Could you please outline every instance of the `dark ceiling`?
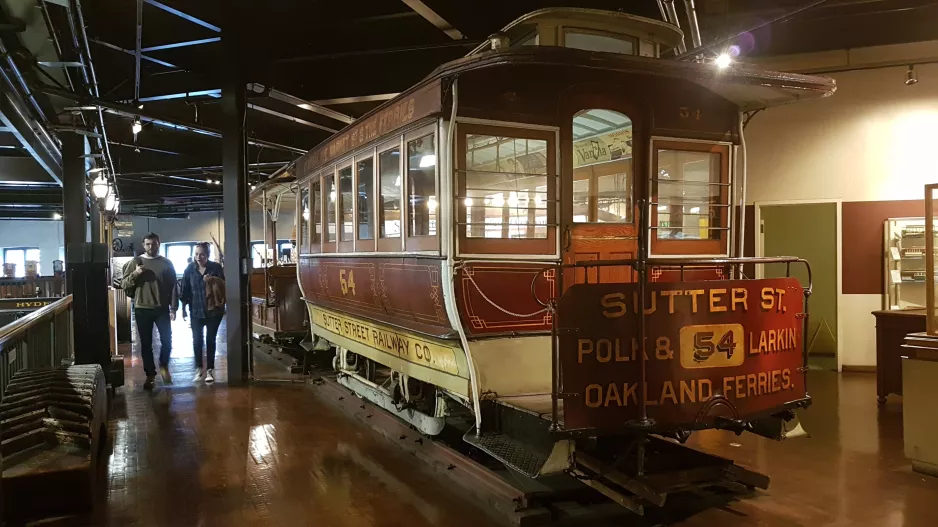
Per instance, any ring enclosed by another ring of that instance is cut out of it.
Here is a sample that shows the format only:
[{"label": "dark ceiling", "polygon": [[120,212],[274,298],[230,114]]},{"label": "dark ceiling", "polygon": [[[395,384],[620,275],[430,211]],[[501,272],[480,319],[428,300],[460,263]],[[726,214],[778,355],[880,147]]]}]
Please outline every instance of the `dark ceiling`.
[{"label": "dark ceiling", "polygon": [[[192,210],[220,208],[221,151],[219,94],[224,67],[220,39],[225,36],[220,14],[229,4],[223,1],[141,0],[1,0],[0,36],[15,58],[51,129],[66,125],[93,130],[97,119],[96,105],[102,104],[109,152],[125,212],[135,206],[141,211],[163,203]],[[251,181],[257,183],[343,127],[347,121],[323,108],[355,118],[418,81],[438,65],[461,56],[487,36],[524,13],[546,6],[571,6],[620,10],[660,19],[656,0],[547,2],[528,0],[364,0],[337,2],[277,0],[251,3],[243,64],[254,87],[248,92]],[[867,0],[812,2],[805,0],[696,0],[704,44],[720,41],[745,29],[768,24],[744,37],[749,55],[780,54],[938,38],[938,2],[917,0]],[[57,205],[48,195],[59,191],[48,177],[26,192],[3,184],[25,176],[40,181],[43,170],[30,161],[30,154],[12,134],[0,132],[0,188],[0,216],[31,215],[48,218]],[[82,14],[98,89],[83,79],[89,69],[36,63],[82,61],[83,41],[76,12]],[[140,17],[141,54],[139,85],[136,81],[138,13]],[[130,125],[139,114],[144,130],[134,139]],[[335,99],[383,95],[372,100],[351,103]],[[788,19],[782,16],[810,4],[818,4]],[[88,139],[104,153],[103,137]],[[33,209],[15,208],[13,202],[38,205]],[[180,124],[201,129],[202,133],[178,129]],[[306,102],[316,104],[311,111],[298,106]],[[676,0],[679,13],[684,14],[684,2]],[[94,159],[103,166],[108,156]]]}]

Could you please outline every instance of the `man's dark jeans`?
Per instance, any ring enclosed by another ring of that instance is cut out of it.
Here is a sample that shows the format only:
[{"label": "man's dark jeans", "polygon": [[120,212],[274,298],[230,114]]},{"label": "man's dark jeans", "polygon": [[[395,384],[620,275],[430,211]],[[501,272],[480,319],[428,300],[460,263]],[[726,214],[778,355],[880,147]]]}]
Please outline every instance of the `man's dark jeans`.
[{"label": "man's dark jeans", "polygon": [[156,371],[153,350],[153,327],[156,326],[159,333],[161,344],[159,358],[159,366],[168,368],[172,345],[172,335],[171,322],[168,308],[152,309],[135,308],[134,313],[138,332],[140,339],[140,350],[146,375],[155,377]]}]

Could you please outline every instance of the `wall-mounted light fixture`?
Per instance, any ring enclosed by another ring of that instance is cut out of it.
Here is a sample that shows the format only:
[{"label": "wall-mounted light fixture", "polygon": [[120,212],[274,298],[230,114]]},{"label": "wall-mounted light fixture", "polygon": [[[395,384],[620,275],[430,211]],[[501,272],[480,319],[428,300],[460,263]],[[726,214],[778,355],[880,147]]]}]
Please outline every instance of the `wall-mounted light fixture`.
[{"label": "wall-mounted light fixture", "polygon": [[917,74],[914,69],[914,65],[909,65],[907,70],[906,75],[905,85],[909,86],[917,83],[918,81]]},{"label": "wall-mounted light fixture", "polygon": [[92,183],[92,193],[95,198],[101,200],[106,199],[110,192],[110,186],[108,181],[103,175],[99,175]]}]

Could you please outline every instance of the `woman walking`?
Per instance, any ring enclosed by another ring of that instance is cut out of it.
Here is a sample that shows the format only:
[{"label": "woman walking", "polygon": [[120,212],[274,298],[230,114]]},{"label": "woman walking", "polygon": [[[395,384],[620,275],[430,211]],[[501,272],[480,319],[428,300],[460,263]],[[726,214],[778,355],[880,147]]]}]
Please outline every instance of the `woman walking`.
[{"label": "woman walking", "polygon": [[[194,260],[184,271],[182,289],[183,315],[185,316],[187,304],[190,312],[196,372],[193,382],[199,382],[204,377],[206,383],[214,382],[214,364],[217,333],[225,311],[224,284],[224,271],[220,264],[209,261],[209,242],[202,242],[195,246]],[[207,353],[206,369],[203,374],[203,348]],[[203,341],[203,333],[206,329],[206,334]]]}]

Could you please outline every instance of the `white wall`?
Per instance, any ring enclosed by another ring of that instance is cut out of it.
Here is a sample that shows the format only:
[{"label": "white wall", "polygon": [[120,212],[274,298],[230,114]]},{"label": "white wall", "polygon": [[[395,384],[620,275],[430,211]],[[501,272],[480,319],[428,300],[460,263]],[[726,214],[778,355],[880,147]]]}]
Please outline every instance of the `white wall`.
[{"label": "white wall", "polygon": [[52,262],[59,258],[59,248],[64,245],[64,237],[63,222],[59,220],[0,220],[0,248],[21,246],[40,247],[40,270],[43,275],[51,275],[53,270]]},{"label": "white wall", "polygon": [[[142,242],[143,236],[150,232],[154,232],[159,235],[162,243],[182,241],[211,241],[212,234],[224,247],[224,221],[222,212],[209,212],[207,213],[192,213],[188,220],[174,219],[161,219],[135,216],[131,218],[134,225],[134,237],[133,242],[137,245]],[[281,211],[278,223],[278,238],[285,239],[292,234],[295,211],[292,207],[285,207]],[[252,210],[250,216],[251,241],[258,241],[263,240],[263,212]]]},{"label": "white wall", "polygon": [[837,90],[831,97],[769,109],[755,116],[746,130],[748,158],[747,202],[804,199],[840,199],[848,201],[923,199],[923,185],[938,181],[938,64],[916,65],[919,82],[911,86],[905,86],[906,68],[902,67],[843,72],[830,74],[837,82]]}]

